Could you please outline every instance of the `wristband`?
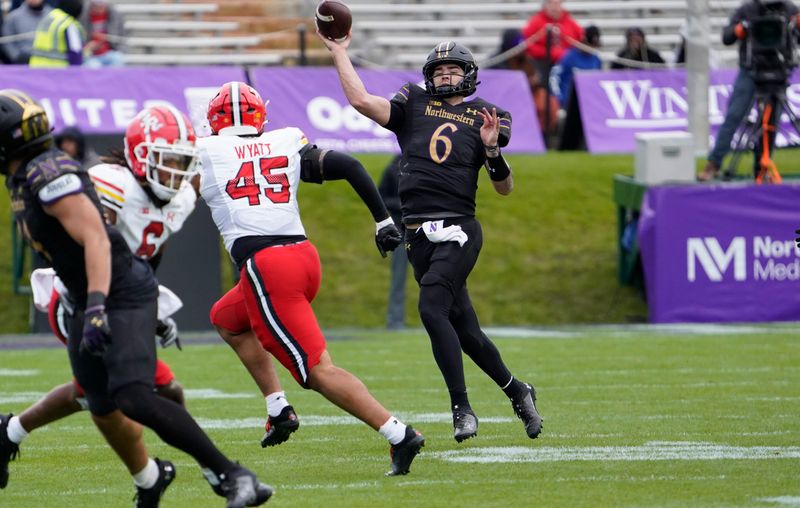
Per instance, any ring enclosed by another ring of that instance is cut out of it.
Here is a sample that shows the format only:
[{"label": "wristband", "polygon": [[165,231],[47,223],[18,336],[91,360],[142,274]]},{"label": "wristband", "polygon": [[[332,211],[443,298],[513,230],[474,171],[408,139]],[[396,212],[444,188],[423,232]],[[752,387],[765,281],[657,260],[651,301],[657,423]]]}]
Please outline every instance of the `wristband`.
[{"label": "wristband", "polygon": [[391,216],[381,221],[376,223],[376,234],[383,228],[389,225],[393,225],[394,223],[393,218],[392,220]]},{"label": "wristband", "polygon": [[91,309],[96,310],[103,310],[105,305],[105,301],[106,297],[102,292],[97,291],[93,291],[88,294],[86,300],[86,309],[87,311]]},{"label": "wristband", "polygon": [[499,148],[500,147],[496,144],[492,146],[484,145],[485,152],[487,157],[492,158],[498,157],[500,153]]}]

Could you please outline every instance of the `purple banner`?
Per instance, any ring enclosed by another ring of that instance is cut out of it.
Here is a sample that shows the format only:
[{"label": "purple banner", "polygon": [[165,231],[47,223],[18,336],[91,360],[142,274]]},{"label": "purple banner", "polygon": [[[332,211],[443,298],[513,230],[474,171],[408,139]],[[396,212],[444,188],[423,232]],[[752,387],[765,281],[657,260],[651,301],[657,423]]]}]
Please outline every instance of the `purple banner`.
[{"label": "purple banner", "polygon": [[643,263],[651,321],[661,323],[688,322],[740,322],[795,321],[800,319],[800,251],[795,246],[793,231],[800,226],[800,183],[786,183],[782,185],[756,185],[752,184],[669,187],[653,187],[647,190],[642,206],[638,229],[640,251]]},{"label": "purple banner", "polygon": [[[343,93],[335,68],[290,68],[268,67],[250,70],[252,82],[268,103],[268,117],[271,128],[294,126],[303,130],[310,140],[322,148],[336,149],[351,152],[395,152],[399,150],[394,134],[359,113],[349,105]],[[479,96],[511,112],[513,120],[511,141],[506,152],[541,153],[545,149],[527,81],[522,72],[490,70],[480,72]],[[381,71],[360,69],[358,73],[370,93],[390,98],[407,82],[420,82],[419,71]]]},{"label": "purple banner", "polygon": [[32,69],[22,66],[4,66],[0,78],[0,88],[14,88],[23,90],[42,103],[46,110],[56,132],[67,126],[75,125],[87,133],[112,133],[123,132],[134,115],[146,106],[160,102],[169,102],[190,116],[199,134],[207,133],[206,111],[208,102],[219,87],[226,82],[234,80],[245,81],[245,74],[241,68],[228,66],[212,67],[184,67],[112,68],[97,70],[78,67],[62,69]]},{"label": "purple banner", "polygon": [[[688,130],[687,110],[688,106],[686,76],[685,70],[642,70],[638,71],[596,71],[576,73],[575,79],[587,147],[592,153],[626,152],[631,153],[635,151],[635,133],[642,132]],[[716,134],[724,119],[737,70],[711,70],[709,93],[710,146],[713,146]],[[776,140],[777,146],[799,145],[800,138],[784,112],[781,119],[782,129]],[[800,112],[800,71],[795,71],[787,92],[787,99],[795,112]],[[751,118],[755,120],[755,113],[751,113]]]}]

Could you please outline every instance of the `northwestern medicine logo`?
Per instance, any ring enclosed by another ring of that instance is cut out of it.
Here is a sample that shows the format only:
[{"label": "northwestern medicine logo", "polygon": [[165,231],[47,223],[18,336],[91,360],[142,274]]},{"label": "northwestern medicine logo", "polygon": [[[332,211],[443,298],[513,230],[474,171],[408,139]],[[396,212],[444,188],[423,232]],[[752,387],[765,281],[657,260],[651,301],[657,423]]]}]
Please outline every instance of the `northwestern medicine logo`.
[{"label": "northwestern medicine logo", "polygon": [[[752,238],[750,250],[745,236],[738,236],[733,238],[727,246],[721,244],[716,237],[696,237],[688,238],[686,243],[687,261],[687,280],[691,282],[706,279],[712,282],[734,281],[741,282],[749,280],[760,281],[793,281],[800,280],[800,251],[793,240],[780,240],[767,236],[757,236]],[[751,255],[752,262],[748,265],[748,251]],[[752,271],[748,272],[748,266]],[[704,277],[698,275],[702,273]]]}]

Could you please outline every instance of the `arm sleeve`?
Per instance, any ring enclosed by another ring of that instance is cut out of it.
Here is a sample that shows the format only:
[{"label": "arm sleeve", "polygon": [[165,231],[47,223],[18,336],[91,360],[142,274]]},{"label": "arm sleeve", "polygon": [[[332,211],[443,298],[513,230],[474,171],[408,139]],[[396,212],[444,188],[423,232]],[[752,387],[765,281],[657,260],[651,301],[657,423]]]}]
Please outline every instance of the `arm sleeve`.
[{"label": "arm sleeve", "polygon": [[374,219],[377,223],[387,218],[389,214],[374,182],[360,162],[351,156],[340,152],[312,148],[303,152],[301,162],[301,177],[303,181],[317,183],[324,181],[346,179],[372,213]]},{"label": "arm sleeve", "polygon": [[82,65],[83,61],[82,51],[83,49],[83,39],[80,30],[76,24],[72,24],[65,29],[65,33],[67,48],[67,59],[70,65],[75,66]]}]

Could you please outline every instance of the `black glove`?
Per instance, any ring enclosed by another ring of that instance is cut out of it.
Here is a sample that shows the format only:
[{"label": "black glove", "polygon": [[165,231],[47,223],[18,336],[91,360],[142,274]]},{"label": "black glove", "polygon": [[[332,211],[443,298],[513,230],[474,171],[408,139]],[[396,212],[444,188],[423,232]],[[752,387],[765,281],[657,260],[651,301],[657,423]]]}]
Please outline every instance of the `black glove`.
[{"label": "black glove", "polygon": [[111,341],[111,332],[107,315],[105,311],[105,297],[102,293],[96,292],[91,292],[87,298],[87,305],[84,315],[83,335],[80,345],[80,350],[96,356],[102,355],[105,351],[107,346]]},{"label": "black glove", "polygon": [[159,343],[162,348],[167,348],[174,344],[179,350],[182,350],[176,322],[170,317],[168,317],[163,320],[159,320],[156,330],[156,335],[159,339]]},{"label": "black glove", "polygon": [[393,224],[388,224],[377,231],[375,239],[376,245],[382,257],[385,258],[387,251],[392,251],[402,243],[403,239],[397,227]]}]

